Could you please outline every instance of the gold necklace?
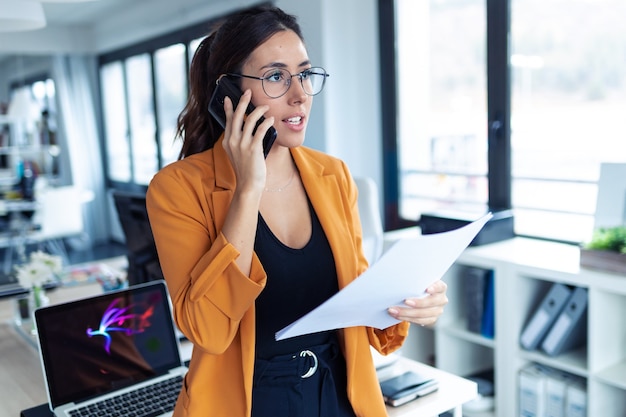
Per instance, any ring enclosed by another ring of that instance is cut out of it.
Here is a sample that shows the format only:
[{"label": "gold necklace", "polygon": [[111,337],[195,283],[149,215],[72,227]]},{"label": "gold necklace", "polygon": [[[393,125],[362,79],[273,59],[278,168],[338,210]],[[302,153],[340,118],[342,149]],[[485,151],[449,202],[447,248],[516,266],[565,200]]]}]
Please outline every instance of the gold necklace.
[{"label": "gold necklace", "polygon": [[287,183],[283,186],[275,188],[271,188],[265,187],[265,189],[263,189],[267,192],[281,192],[287,188],[292,182],[295,175],[295,168],[292,172],[290,177]]}]

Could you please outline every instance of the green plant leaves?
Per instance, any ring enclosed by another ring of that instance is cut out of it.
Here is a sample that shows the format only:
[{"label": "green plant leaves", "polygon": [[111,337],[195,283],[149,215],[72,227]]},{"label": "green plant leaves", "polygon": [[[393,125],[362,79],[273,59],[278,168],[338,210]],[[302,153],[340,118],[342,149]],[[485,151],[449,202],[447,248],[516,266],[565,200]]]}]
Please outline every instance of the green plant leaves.
[{"label": "green plant leaves", "polygon": [[604,228],[600,228],[594,231],[593,236],[591,241],[584,246],[588,249],[599,250],[604,250],[622,253],[626,253],[626,226],[615,226],[617,227]]}]

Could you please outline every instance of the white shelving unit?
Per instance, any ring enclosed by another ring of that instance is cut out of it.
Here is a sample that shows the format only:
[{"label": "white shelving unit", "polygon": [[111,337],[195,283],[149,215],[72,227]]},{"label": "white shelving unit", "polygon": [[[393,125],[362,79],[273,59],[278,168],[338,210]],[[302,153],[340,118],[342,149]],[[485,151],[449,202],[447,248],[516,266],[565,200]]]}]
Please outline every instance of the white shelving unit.
[{"label": "white shelving unit", "polygon": [[11,146],[15,142],[13,128],[15,121],[4,115],[0,115],[0,156],[3,160],[0,169],[0,186],[8,186],[13,184],[17,181],[16,170],[14,163],[15,159],[19,155],[17,147]]},{"label": "white shelving unit", "polygon": [[[12,185],[18,181],[16,164],[19,159],[28,159],[35,162],[40,169],[46,170],[47,166],[46,162],[49,157],[49,145],[40,144],[36,133],[31,137],[27,137],[22,126],[20,121],[12,118],[6,115],[0,115],[0,157],[5,158],[4,166],[0,167],[0,186],[8,186]],[[9,131],[4,131],[7,126]]]},{"label": "white shelving unit", "polygon": [[[587,383],[588,416],[619,417],[626,415],[626,276],[583,269],[579,268],[579,250],[575,246],[523,238],[516,238],[505,241],[466,249],[444,278],[448,285],[449,305],[433,330],[419,329],[411,332],[411,339],[402,350],[404,355],[422,361],[433,351],[437,368],[462,376],[494,368],[496,397],[495,410],[491,416],[518,416],[518,372],[529,363],[539,363],[583,377]],[[586,346],[553,358],[538,351],[525,351],[519,344],[519,337],[524,326],[554,282],[588,288],[588,334]],[[468,266],[493,270],[495,293],[495,339],[490,339],[466,330],[467,326],[463,293],[463,268]],[[432,343],[425,337],[425,332],[433,332]]]}]

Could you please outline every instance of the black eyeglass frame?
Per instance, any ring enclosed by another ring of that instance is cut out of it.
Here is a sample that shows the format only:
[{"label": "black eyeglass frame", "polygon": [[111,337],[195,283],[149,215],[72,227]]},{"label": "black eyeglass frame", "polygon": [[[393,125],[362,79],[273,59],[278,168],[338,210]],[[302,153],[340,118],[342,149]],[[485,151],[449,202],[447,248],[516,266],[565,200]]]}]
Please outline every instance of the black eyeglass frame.
[{"label": "black eyeglass frame", "polygon": [[[220,76],[236,77],[253,79],[261,81],[263,90],[266,95],[271,98],[279,98],[286,94],[291,86],[291,81],[293,77],[298,77],[304,92],[309,96],[314,96],[322,92],[325,85],[326,79],[330,76],[323,67],[312,67],[295,74],[291,74],[287,70],[280,68],[274,68],[267,71],[266,76],[260,77],[242,74],[232,73],[227,73]],[[264,81],[270,78],[276,70],[284,71],[290,75],[286,82],[287,86],[284,92],[277,96],[272,96],[266,92]],[[303,83],[303,78],[306,72],[310,74],[323,75],[322,84],[318,92],[314,94],[308,93]],[[321,69],[321,73],[315,71]]]}]

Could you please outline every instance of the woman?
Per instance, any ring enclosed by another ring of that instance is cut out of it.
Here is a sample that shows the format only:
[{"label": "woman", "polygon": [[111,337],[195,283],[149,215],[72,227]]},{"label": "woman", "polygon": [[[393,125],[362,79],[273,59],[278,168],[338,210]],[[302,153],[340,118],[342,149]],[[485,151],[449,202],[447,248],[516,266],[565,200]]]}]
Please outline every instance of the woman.
[{"label": "woman", "polygon": [[[274,333],[320,304],[361,274],[368,267],[361,248],[361,231],[357,206],[357,190],[344,162],[302,146],[314,95],[320,92],[326,79],[325,70],[311,66],[296,19],[269,5],[248,9],[232,16],[200,44],[192,62],[190,98],[179,119],[179,135],[184,139],[180,160],[159,171],[148,188],[147,205],[164,275],[171,293],[177,325],[194,345],[189,370],[174,416],[262,416],[386,416],[369,345],[385,355],[400,347],[408,332],[409,322],[425,325],[433,324],[447,303],[445,282],[434,283],[427,298],[406,299],[406,305],[390,307],[389,314],[403,322],[383,330],[355,327],[301,336],[277,342]],[[236,109],[225,99],[226,126],[223,130],[206,110],[218,79],[223,76],[235,81],[244,92]],[[272,124],[279,135],[265,160],[261,144],[265,133]],[[250,101],[257,108],[246,117],[245,109]],[[254,126],[262,115],[266,118],[253,135]]]}]

